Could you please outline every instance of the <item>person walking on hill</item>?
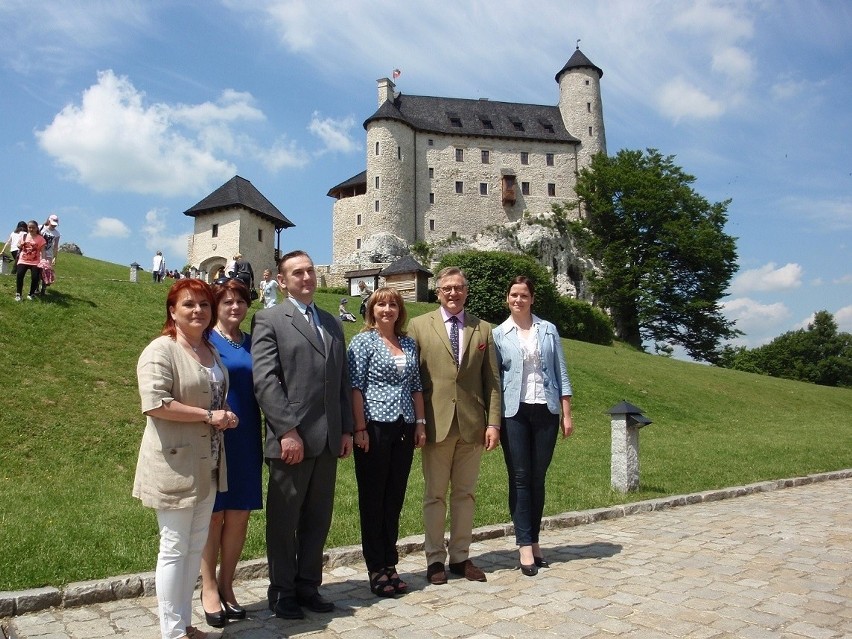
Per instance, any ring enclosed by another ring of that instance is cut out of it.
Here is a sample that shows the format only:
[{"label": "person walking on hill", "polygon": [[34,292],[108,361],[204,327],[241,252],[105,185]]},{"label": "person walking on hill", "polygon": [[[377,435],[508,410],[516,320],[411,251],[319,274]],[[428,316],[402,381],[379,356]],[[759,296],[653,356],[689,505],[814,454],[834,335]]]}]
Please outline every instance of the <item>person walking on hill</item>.
[{"label": "person walking on hill", "polygon": [[511,281],[506,300],[511,316],[493,331],[501,380],[503,417],[501,439],[509,483],[509,507],[514,526],[522,574],[535,577],[539,568],[548,566],[539,546],[539,536],[545,501],[545,477],[552,459],[558,432],[567,438],[574,430],[571,412],[572,387],[568,376],[560,337],[554,325],[534,315],[531,310],[535,298],[533,281],[525,276],[517,276]]},{"label": "person walking on hill", "polygon": [[159,283],[163,281],[166,270],[166,263],[161,251],[157,251],[152,261],[152,278],[154,283]]},{"label": "person walking on hill", "polygon": [[138,388],[146,423],[139,452],[132,494],[146,506],[156,510],[160,541],[155,579],[162,639],[199,638],[207,635],[192,626],[192,597],[198,577],[202,553],[208,534],[216,491],[227,491],[227,465],[222,431],[239,426],[239,417],[229,409],[226,399],[229,388],[229,376],[215,348],[210,344],[209,335],[216,321],[215,300],[211,287],[199,279],[182,279],[171,287],[166,299],[166,317],[162,333],[143,350],[137,365]]},{"label": "person walking on hill", "polygon": [[278,281],[271,278],[271,271],[268,269],[264,269],[263,276],[260,286],[261,291],[260,292],[262,303],[264,308],[270,308],[277,303],[277,295],[280,287]]},{"label": "person walking on hill", "polygon": [[41,288],[40,295],[45,295],[47,285],[52,284],[55,278],[55,266],[58,253],[61,234],[58,229],[59,219],[57,215],[51,214],[39,230],[46,243],[45,246],[45,257],[46,263],[42,265],[42,275],[40,279]]},{"label": "person walking on hill", "polygon": [[21,301],[24,279],[27,271],[31,272],[31,280],[29,292],[27,299],[32,300],[37,293],[41,272],[39,265],[41,261],[45,259],[45,240],[39,233],[39,227],[37,221],[31,220],[27,223],[27,232],[22,234],[19,244],[19,251],[16,275],[16,301]]},{"label": "person walking on hill", "polygon": [[254,276],[252,267],[249,261],[243,258],[242,254],[237,254],[235,257],[236,261],[234,267],[234,276],[241,281],[250,292],[254,287]]},{"label": "person walking on hill", "polygon": [[23,236],[27,231],[27,223],[23,220],[18,222],[15,230],[11,233],[0,254],[4,254],[9,247],[12,260],[12,275],[16,275],[17,271],[17,264],[19,252],[19,244]]}]

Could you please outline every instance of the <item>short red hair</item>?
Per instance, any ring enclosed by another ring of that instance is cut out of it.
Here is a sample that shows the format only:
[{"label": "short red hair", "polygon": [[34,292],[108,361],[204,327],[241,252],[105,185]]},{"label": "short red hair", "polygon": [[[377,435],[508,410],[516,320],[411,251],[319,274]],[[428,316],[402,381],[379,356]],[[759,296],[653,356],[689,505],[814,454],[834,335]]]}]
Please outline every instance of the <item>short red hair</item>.
[{"label": "short red hair", "polygon": [[182,278],[174,283],[169,290],[166,300],[166,319],[161,334],[176,340],[176,329],[174,321],[171,316],[171,309],[177,305],[179,299],[186,290],[207,299],[211,307],[211,317],[210,322],[204,332],[204,337],[206,340],[217,321],[217,311],[216,313],[217,302],[212,289],[210,285],[199,279],[193,278]]}]

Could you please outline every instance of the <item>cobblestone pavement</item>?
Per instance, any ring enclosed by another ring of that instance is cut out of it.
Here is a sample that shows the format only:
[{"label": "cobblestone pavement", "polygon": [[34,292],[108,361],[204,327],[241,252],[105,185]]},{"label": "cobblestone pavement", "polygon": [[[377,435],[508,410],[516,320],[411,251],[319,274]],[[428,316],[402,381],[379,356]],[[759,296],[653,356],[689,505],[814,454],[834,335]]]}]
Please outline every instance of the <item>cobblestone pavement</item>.
[{"label": "cobblestone pavement", "polygon": [[[232,639],[269,639],[281,637],[345,637],[349,639],[388,637],[537,637],[605,638],[620,637],[770,638],[795,637],[822,639],[852,636],[852,479],[848,478],[647,512],[543,533],[542,545],[552,566],[530,579],[514,568],[518,559],[511,538],[502,537],[476,542],[471,555],[488,574],[488,583],[472,583],[455,577],[445,586],[426,586],[422,552],[405,557],[398,567],[413,589],[407,596],[383,600],[370,595],[362,567],[354,565],[328,569],[322,592],[338,604],[334,614],[310,614],[301,623],[276,619],[266,608],[266,579],[240,581],[236,594],[249,608],[249,617],[209,636]],[[77,639],[97,637],[159,638],[155,599],[149,596],[75,608],[55,608],[9,619],[9,636],[18,639]],[[197,605],[198,624],[203,630],[201,610]]]}]

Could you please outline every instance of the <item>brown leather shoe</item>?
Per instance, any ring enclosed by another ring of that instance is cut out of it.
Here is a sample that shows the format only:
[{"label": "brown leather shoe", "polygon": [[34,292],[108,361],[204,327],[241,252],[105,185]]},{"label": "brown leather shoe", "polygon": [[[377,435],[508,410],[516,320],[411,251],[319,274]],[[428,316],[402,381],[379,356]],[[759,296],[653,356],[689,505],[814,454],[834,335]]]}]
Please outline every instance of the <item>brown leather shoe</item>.
[{"label": "brown leather shoe", "polygon": [[445,571],[445,565],[441,562],[434,562],[427,567],[427,581],[433,585],[442,585],[447,583],[447,575]]},{"label": "brown leather shoe", "polygon": [[468,559],[463,562],[449,564],[450,572],[457,575],[463,576],[468,580],[472,581],[485,582],[487,581],[486,575],[481,569],[474,565],[472,561]]}]

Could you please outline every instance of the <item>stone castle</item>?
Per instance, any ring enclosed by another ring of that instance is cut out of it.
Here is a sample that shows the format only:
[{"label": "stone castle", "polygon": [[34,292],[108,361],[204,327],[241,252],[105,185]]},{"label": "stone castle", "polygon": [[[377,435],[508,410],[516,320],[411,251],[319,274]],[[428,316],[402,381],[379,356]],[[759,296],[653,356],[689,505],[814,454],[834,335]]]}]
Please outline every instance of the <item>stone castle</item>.
[{"label": "stone castle", "polygon": [[487,100],[415,96],[396,92],[394,83],[386,77],[378,80],[378,110],[363,123],[366,130],[366,170],[330,189],[328,195],[336,199],[333,208],[333,262],[329,276],[336,280],[345,272],[384,266],[410,253],[410,246],[420,243],[435,246],[463,243],[466,247],[493,250],[528,250],[532,247],[552,273],[561,292],[584,298],[583,272],[593,266],[573,251],[568,238],[559,237],[545,226],[531,226],[523,221],[550,215],[552,205],[574,200],[577,171],[589,165],[593,154],[607,151],[600,86],[603,72],[577,48],[555,77],[559,90],[558,107]]}]

